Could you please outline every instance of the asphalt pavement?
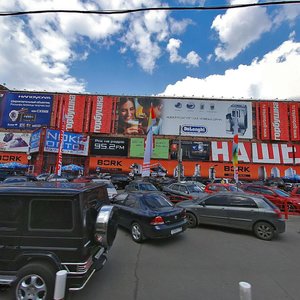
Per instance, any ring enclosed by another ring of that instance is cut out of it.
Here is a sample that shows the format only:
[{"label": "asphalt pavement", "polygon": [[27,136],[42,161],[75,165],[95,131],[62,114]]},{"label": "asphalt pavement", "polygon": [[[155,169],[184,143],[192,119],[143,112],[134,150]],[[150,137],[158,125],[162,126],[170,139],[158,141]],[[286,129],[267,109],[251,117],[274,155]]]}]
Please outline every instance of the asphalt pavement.
[{"label": "asphalt pavement", "polygon": [[[137,244],[132,241],[128,232],[123,229],[119,230],[114,244],[109,253],[109,260],[101,271],[97,272],[84,289],[80,291],[69,293],[67,300],[114,300],[118,299],[127,300],[181,300],[185,299],[202,300],[239,300],[239,282],[244,281],[250,283],[252,287],[252,300],[295,300],[300,299],[300,265],[299,261],[300,237],[300,217],[294,216],[287,221],[287,231],[271,242],[259,240],[250,233],[238,230],[225,229],[209,226],[203,226],[193,229],[189,229],[184,233],[170,239],[164,240],[147,241],[142,244]],[[5,292],[0,293],[0,299],[7,300]]]}]

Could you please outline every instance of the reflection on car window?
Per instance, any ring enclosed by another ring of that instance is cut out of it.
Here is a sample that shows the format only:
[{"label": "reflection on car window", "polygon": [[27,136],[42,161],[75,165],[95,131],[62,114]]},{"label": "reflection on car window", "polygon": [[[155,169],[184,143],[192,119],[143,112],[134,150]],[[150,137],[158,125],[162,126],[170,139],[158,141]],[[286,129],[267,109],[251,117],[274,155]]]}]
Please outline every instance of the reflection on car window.
[{"label": "reflection on car window", "polygon": [[140,190],[155,191],[157,190],[154,185],[150,184],[140,184]]},{"label": "reflection on car window", "polygon": [[229,186],[229,190],[232,191],[237,191],[238,190],[236,186]]},{"label": "reflection on car window", "polygon": [[2,197],[0,200],[0,204],[1,208],[0,213],[0,227],[15,228],[16,228],[21,218],[22,214],[22,201],[19,199],[12,196],[8,197],[10,198]]},{"label": "reflection on car window", "polygon": [[228,206],[230,202],[226,196],[222,195],[215,195],[210,197],[205,200],[205,205],[210,206]]},{"label": "reflection on car window", "polygon": [[233,195],[229,200],[230,204],[230,206],[239,207],[244,207],[253,208],[257,207],[257,203],[256,205],[255,201],[248,197],[238,196]]},{"label": "reflection on car window", "polygon": [[153,209],[165,207],[171,207],[174,205],[162,196],[157,194],[153,194],[151,195],[144,195],[143,200],[144,205],[148,207],[149,208]]},{"label": "reflection on car window", "polygon": [[201,190],[199,186],[197,185],[188,185],[187,188],[190,193],[196,193],[194,192],[198,193],[202,191]]},{"label": "reflection on car window", "polygon": [[275,189],[274,191],[279,195],[283,197],[289,197],[289,195],[285,192],[279,189]]},{"label": "reflection on car window", "polygon": [[133,208],[140,208],[140,203],[139,199],[138,199],[131,195],[130,194],[124,203],[126,207],[127,206]]}]

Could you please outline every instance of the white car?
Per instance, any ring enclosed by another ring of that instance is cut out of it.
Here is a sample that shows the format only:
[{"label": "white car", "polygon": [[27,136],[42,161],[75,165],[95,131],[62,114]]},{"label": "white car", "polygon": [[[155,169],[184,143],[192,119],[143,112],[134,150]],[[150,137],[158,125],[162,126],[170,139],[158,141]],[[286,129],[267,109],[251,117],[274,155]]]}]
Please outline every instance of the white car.
[{"label": "white car", "polygon": [[101,183],[105,183],[106,186],[109,199],[111,200],[118,194],[116,189],[115,187],[110,180],[98,178],[94,178],[93,180],[92,178],[92,182],[98,183],[103,182]]}]

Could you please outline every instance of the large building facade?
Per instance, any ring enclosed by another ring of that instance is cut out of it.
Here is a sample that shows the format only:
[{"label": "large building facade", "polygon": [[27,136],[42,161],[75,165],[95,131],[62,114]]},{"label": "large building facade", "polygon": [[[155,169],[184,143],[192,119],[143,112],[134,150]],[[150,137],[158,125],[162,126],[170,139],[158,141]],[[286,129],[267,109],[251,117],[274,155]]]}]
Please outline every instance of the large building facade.
[{"label": "large building facade", "polygon": [[274,101],[261,100],[160,97],[46,93],[2,90],[0,94],[0,164],[13,161],[31,165],[35,173],[54,171],[59,143],[59,130],[64,128],[63,165],[71,163],[84,166],[87,174],[97,170],[128,173],[132,164],[142,165],[150,110],[154,111],[155,124],[153,128],[154,136],[151,164],[161,164],[172,176],[177,166],[180,145],[184,175],[191,176],[195,174],[208,178],[213,169],[215,176],[233,178],[232,153],[232,140],[236,123],[239,137],[239,179],[260,179],[270,177],[292,176],[300,173],[300,152],[299,101]]}]

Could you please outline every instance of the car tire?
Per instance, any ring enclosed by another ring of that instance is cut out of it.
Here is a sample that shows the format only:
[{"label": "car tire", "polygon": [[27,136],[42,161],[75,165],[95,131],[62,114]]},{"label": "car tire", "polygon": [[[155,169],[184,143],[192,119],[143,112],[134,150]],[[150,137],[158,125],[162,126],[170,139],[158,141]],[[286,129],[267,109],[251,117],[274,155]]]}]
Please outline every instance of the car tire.
[{"label": "car tire", "polygon": [[270,223],[264,222],[257,222],[254,226],[254,234],[260,239],[268,241],[272,240],[275,234],[274,228],[273,227]]},{"label": "car tire", "polygon": [[141,227],[138,223],[134,222],[133,224],[132,222],[131,229],[131,236],[133,240],[134,241],[138,243],[142,243],[143,242],[145,238]]},{"label": "car tire", "polygon": [[187,212],[186,215],[187,220],[187,224],[188,228],[193,228],[197,226],[197,219],[195,215],[193,213]]},{"label": "car tire", "polygon": [[48,264],[46,264],[35,262],[37,263],[30,263],[26,265],[20,269],[17,275],[17,279],[12,287],[12,291],[14,295],[14,299],[35,299],[52,300],[54,296],[55,279],[56,275],[54,268]]}]

